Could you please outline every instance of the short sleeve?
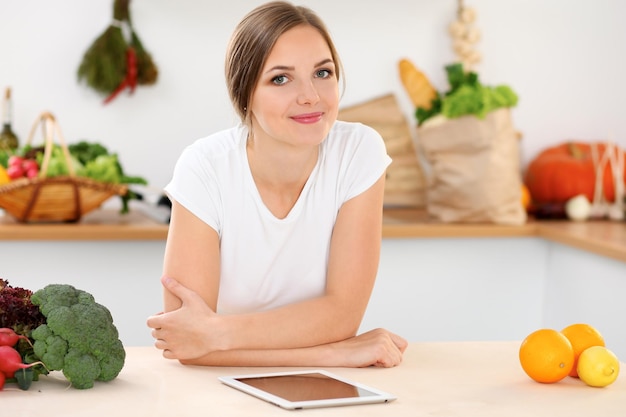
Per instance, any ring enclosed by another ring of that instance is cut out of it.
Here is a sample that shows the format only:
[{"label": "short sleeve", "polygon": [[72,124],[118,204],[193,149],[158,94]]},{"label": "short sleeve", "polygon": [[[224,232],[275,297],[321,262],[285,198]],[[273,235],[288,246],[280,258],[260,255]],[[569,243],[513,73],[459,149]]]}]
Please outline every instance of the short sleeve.
[{"label": "short sleeve", "polygon": [[170,198],[176,201],[219,233],[221,228],[220,211],[221,203],[220,188],[214,171],[208,159],[203,157],[203,153],[199,151],[198,144],[192,144],[184,150],[176,163],[172,178],[166,186],[165,191]]},{"label": "short sleeve", "polygon": [[352,129],[348,135],[349,139],[346,143],[346,147],[344,153],[344,175],[341,188],[344,202],[362,193],[371,187],[384,173],[392,161],[386,150],[385,144],[381,136],[377,131],[370,127],[362,124],[351,124]]}]

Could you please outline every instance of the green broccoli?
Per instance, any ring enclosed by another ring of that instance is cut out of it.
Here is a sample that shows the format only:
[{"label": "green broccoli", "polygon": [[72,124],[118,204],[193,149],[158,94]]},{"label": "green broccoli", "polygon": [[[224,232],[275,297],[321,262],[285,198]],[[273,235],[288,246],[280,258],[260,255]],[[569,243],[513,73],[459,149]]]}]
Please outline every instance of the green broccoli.
[{"label": "green broccoli", "polygon": [[46,324],[43,324],[36,328],[31,334],[32,337],[45,342],[35,343],[34,349],[34,353],[41,361],[45,363],[48,370],[62,370],[64,365],[64,356],[68,349],[68,345],[66,340],[52,332]]},{"label": "green broccoli", "polygon": [[51,370],[60,370],[76,389],[85,389],[93,387],[95,381],[110,381],[120,373],[125,361],[125,351],[109,310],[95,301],[92,295],[70,285],[60,284],[52,284],[32,294],[30,302],[39,307],[47,322],[36,328],[31,335],[34,341],[34,354]]}]

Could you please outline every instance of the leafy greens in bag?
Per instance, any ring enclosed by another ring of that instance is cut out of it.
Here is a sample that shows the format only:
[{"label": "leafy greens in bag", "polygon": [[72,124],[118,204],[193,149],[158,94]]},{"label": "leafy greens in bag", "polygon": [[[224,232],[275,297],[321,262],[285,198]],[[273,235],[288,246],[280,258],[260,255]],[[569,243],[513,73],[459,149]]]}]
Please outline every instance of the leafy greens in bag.
[{"label": "leafy greens in bag", "polygon": [[483,120],[490,111],[505,107],[514,107],[518,101],[518,96],[509,86],[501,85],[494,87],[485,86],[481,84],[477,72],[464,72],[462,64],[456,63],[445,67],[447,74],[450,90],[442,95],[440,93],[432,100],[430,108],[418,107],[415,113],[419,126],[429,119],[440,114],[450,119],[468,115],[474,115]]}]

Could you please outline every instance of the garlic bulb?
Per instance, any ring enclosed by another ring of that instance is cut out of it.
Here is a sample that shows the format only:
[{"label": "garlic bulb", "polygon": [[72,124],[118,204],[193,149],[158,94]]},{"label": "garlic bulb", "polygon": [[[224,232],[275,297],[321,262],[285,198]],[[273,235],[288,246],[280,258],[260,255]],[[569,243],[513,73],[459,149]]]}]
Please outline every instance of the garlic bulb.
[{"label": "garlic bulb", "polygon": [[471,71],[473,66],[479,63],[481,59],[481,54],[475,48],[475,44],[480,40],[481,36],[480,30],[473,26],[476,19],[476,11],[472,8],[463,6],[462,1],[460,1],[456,20],[449,25],[448,30],[452,40],[452,47],[457,57],[458,62],[462,63],[465,71]]},{"label": "garlic bulb", "polygon": [[449,26],[449,33],[453,39],[459,39],[464,37],[465,35],[466,30],[465,26],[462,22],[458,21],[453,21]]},{"label": "garlic bulb", "polygon": [[574,197],[568,200],[565,205],[565,210],[567,217],[571,220],[578,221],[582,221],[586,220],[590,217],[591,213],[591,204],[587,197],[581,194]]},{"label": "garlic bulb", "polygon": [[481,33],[479,29],[475,27],[472,27],[468,28],[464,36],[465,40],[470,43],[472,44],[476,43],[480,40],[481,36]]}]

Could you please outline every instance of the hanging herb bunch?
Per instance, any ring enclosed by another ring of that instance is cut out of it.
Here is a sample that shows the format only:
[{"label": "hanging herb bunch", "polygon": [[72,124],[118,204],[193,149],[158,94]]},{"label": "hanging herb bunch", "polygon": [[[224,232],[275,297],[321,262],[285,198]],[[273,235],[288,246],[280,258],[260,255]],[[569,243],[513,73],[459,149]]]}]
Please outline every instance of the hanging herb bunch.
[{"label": "hanging herb bunch", "polygon": [[158,70],[150,54],[146,51],[133,26],[130,13],[130,0],[114,0],[113,11],[113,20],[107,28],[92,44],[85,53],[77,72],[79,82],[85,82],[89,87],[106,96],[104,104],[109,103],[123,91],[127,89],[131,95],[134,91],[137,85],[153,85],[158,79]]}]

